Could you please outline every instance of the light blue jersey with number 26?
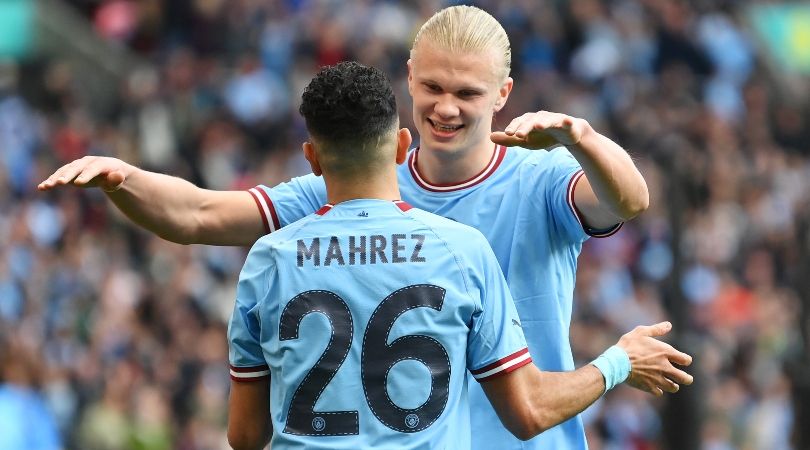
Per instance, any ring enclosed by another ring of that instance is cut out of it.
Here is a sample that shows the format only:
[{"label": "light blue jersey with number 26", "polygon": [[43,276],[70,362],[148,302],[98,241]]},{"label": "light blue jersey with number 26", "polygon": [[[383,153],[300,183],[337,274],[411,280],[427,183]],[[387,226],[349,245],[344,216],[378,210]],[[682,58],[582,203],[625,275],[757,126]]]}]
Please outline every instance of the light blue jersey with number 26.
[{"label": "light blue jersey with number 26", "polygon": [[[417,170],[419,150],[411,151],[406,164],[398,167],[398,178],[402,198],[413,206],[476,228],[484,235],[495,253],[514,299],[532,357],[542,371],[566,371],[575,369],[569,341],[569,333],[577,259],[583,242],[589,236],[602,237],[611,235],[621,224],[607,230],[590,230],[583,226],[573,202],[574,190],[583,173],[578,163],[564,147],[549,151],[534,151],[518,148],[495,147],[489,165],[475,177],[454,185],[437,185],[429,183]],[[518,440],[502,426],[480,387],[471,380],[470,387],[473,450],[585,450],[587,446],[582,420],[578,415],[526,442]],[[327,200],[322,178],[308,175],[272,188],[259,186],[250,190],[268,230],[273,231],[313,212]]]},{"label": "light blue jersey with number 26", "polygon": [[477,230],[397,202],[377,200],[353,200],[329,206],[257,241],[249,254],[238,283],[236,304],[229,329],[231,376],[237,383],[271,378],[272,449],[469,449],[471,432],[466,378],[468,371],[481,383],[531,363],[516,309],[497,261],[485,238]]}]

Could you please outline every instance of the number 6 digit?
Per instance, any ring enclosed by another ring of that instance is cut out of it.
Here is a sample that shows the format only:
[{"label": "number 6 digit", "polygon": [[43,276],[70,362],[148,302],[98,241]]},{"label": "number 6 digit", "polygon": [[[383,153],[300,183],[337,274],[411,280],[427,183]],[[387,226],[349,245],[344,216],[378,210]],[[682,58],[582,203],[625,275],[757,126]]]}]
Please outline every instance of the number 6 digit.
[{"label": "number 6 digit", "polygon": [[[426,429],[440,416],[448,401],[451,368],[449,358],[443,346],[432,337],[421,335],[405,335],[388,344],[388,336],[395,321],[404,313],[414,308],[427,307],[441,311],[445,295],[445,289],[431,285],[412,285],[394,292],[381,302],[372,315],[366,328],[362,346],[361,369],[362,382],[367,402],[375,416],[384,424],[394,430],[407,433],[417,432]],[[387,378],[390,371],[396,363],[407,359],[419,361],[430,370],[432,388],[428,399],[420,406],[414,409],[401,408],[392,401],[387,390]]]}]

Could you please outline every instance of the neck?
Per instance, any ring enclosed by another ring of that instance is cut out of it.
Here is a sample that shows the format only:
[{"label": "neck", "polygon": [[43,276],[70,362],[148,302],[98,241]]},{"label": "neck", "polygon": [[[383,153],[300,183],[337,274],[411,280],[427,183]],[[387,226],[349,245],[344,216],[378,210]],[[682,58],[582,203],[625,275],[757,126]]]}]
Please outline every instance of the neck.
[{"label": "neck", "polygon": [[346,176],[331,176],[324,173],[324,178],[326,186],[328,202],[333,205],[345,201],[357,199],[366,199],[397,200],[401,199],[396,176],[396,171],[393,166],[390,170],[371,176],[365,174],[350,177]]},{"label": "neck", "polygon": [[459,183],[474,177],[486,168],[492,158],[496,145],[488,140],[483,144],[467,150],[456,152],[435,151],[428,148],[420,147],[417,163],[417,168],[421,176],[425,177],[431,184],[452,184]]}]

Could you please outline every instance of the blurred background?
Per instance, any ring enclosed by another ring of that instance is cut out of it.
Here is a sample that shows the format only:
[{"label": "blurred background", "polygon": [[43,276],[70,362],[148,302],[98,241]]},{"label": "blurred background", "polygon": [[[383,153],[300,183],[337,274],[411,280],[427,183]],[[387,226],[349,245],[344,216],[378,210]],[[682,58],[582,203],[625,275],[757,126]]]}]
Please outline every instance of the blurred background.
[{"label": "blurred background", "polygon": [[[226,326],[246,249],[177,245],[131,227],[98,190],[61,189],[44,195],[34,187],[60,165],[85,155],[110,155],[148,169],[180,176],[211,189],[245,189],[260,183],[273,185],[309,171],[299,151],[306,132],[297,111],[300,92],[319,66],[351,58],[384,69],[396,86],[404,127],[412,124],[405,65],[414,33],[445,1],[209,0],[1,0],[0,5],[0,450],[80,449],[85,450],[227,449],[225,433],[228,384]],[[587,242],[580,260],[571,338],[578,366],[588,362],[632,327],[668,319],[676,325],[672,342],[695,356],[695,385],[660,399],[625,387],[616,388],[584,413],[592,450],[761,450],[810,449],[810,177],[810,3],[703,0],[680,2],[657,0],[496,0],[474,2],[499,18],[512,40],[515,88],[506,109],[495,119],[499,128],[523,112],[545,109],[581,117],[628,149],[651,187],[651,208],[612,238]]]}]

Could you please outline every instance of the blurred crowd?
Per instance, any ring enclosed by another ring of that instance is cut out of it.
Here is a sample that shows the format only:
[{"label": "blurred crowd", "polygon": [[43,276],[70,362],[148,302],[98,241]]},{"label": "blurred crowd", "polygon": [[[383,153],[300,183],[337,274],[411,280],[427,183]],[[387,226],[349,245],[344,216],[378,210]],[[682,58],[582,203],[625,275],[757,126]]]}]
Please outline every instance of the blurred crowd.
[{"label": "blurred crowd", "polygon": [[[50,59],[0,65],[0,416],[0,449],[197,450],[228,448],[225,436],[228,384],[226,326],[246,249],[172,244],[133,227],[98,190],[62,189],[44,195],[34,187],[60,165],[85,155],[111,155],[144,168],[177,175],[212,189],[245,189],[260,183],[272,185],[309,171],[299,151],[306,132],[296,110],[301,90],[320,66],[351,58],[384,69],[397,89],[403,127],[412,125],[405,64],[414,32],[447,1],[208,0],[70,0],[102,38],[135,53],[152,65],[132,71],[122,82],[115,109],[99,114],[81,101],[81,83],[64,60]],[[592,450],[649,450],[670,447],[682,421],[697,420],[700,446],[706,450],[783,450],[796,448],[795,366],[807,349],[801,330],[810,291],[810,128],[807,99],[784,93],[743,21],[745,1],[674,2],[651,0],[494,0],[474,2],[500,19],[512,41],[515,88],[506,109],[496,116],[496,129],[524,112],[546,109],[584,118],[630,151],[651,189],[651,208],[612,238],[588,241],[580,258],[571,340],[579,367],[636,325],[672,319],[679,344],[695,356],[695,385],[677,394],[691,418],[664,415],[673,397],[657,398],[623,386],[611,392],[584,413]]]}]

